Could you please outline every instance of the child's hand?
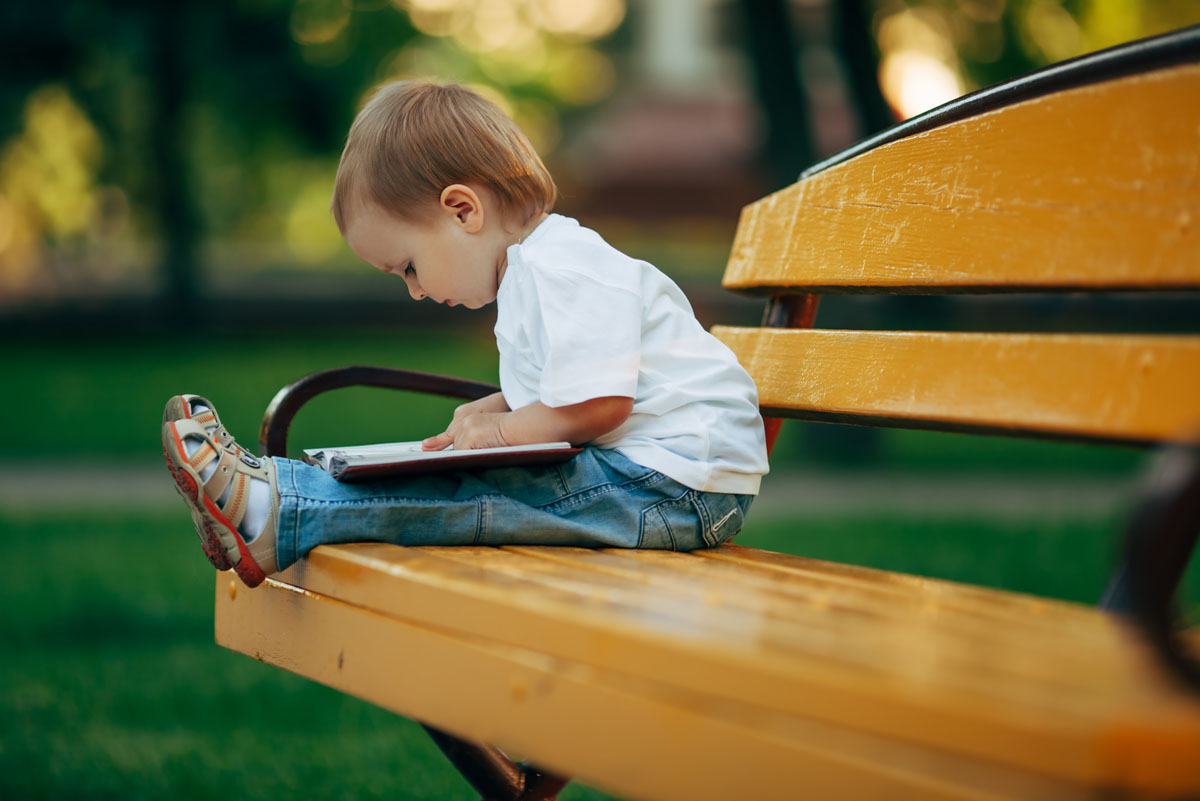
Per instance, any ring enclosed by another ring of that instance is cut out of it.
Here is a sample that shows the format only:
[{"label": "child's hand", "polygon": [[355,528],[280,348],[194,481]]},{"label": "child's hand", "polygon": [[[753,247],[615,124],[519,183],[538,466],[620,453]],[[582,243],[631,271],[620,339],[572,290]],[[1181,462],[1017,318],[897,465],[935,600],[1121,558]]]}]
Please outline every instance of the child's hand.
[{"label": "child's hand", "polygon": [[506,412],[510,409],[502,394],[498,392],[470,402],[459,405],[453,413],[453,420],[458,421],[473,414],[491,412]]},{"label": "child's hand", "polygon": [[422,446],[423,450],[441,450],[453,444],[456,450],[462,450],[495,447],[503,447],[508,445],[501,431],[501,422],[510,412],[477,412],[453,421],[446,431],[423,441]]},{"label": "child's hand", "polygon": [[452,421],[445,432],[424,440],[421,448],[426,451],[442,450],[452,444],[459,449],[466,449],[470,447],[496,447],[491,445],[468,445],[460,442],[457,438],[462,429],[464,421],[468,418],[480,414],[509,412],[509,408],[501,393],[496,393],[458,406],[454,411]]}]

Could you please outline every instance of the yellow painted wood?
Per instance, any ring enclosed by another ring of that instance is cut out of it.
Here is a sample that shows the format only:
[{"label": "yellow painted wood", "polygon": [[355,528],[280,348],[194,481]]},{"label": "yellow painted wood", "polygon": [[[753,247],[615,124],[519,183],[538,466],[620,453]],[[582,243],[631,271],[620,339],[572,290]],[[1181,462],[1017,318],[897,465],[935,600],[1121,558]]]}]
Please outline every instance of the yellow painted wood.
[{"label": "yellow painted wood", "polygon": [[934,799],[1074,799],[1106,797],[1105,793],[1006,768],[1002,765],[895,742],[772,709],[741,704],[721,696],[722,684],[698,693],[666,681],[649,680],[364,609],[273,579],[251,592],[240,586],[232,593],[227,574],[217,582],[217,638],[221,644],[409,716],[429,721],[459,736],[492,743],[535,758],[541,764],[622,796],[650,801],[727,801],[734,798],[795,799],[798,793],[832,799],[915,797]]},{"label": "yellow painted wood", "polygon": [[715,327],[714,334],[731,348],[756,381],[762,407],[837,414],[872,415],[897,419],[1090,437],[1141,440],[1169,440],[1200,431],[1200,336],[1167,336],[919,333]]},{"label": "yellow painted wood", "polygon": [[[703,696],[716,719],[727,715],[726,707],[784,715],[870,738],[893,741],[900,750],[928,751],[1073,784],[1179,791],[1200,789],[1200,769],[1189,756],[1200,751],[1200,705],[1170,689],[1135,638],[1106,616],[1083,607],[911,577],[904,583],[887,574],[729,546],[699,554],[548,548],[407,548],[367,543],[319,549],[280,577],[283,583],[421,628],[486,641]],[[269,659],[309,676],[290,664],[321,642],[304,618],[295,619],[304,633]],[[509,744],[541,760],[544,744],[462,728],[472,737]],[[218,640],[229,645],[228,630],[243,618],[218,610]],[[376,640],[359,630],[338,629],[338,637],[366,649]],[[238,647],[253,654],[267,632],[250,632]],[[445,726],[441,715],[393,705],[399,711]],[[353,683],[343,688],[373,700],[381,688]],[[565,718],[595,712],[566,704],[558,712]],[[288,622],[274,612],[260,623],[264,629]],[[454,682],[442,681],[434,694],[455,696]],[[383,649],[368,657],[401,669]],[[632,725],[607,736],[637,736]],[[551,726],[543,735],[550,742],[563,736]]]},{"label": "yellow painted wood", "polygon": [[883,288],[1142,288],[1200,286],[1200,102],[1200,64],[1191,64],[1060,92],[1016,104],[884,145],[753,203],[743,210],[723,283],[726,287]]}]

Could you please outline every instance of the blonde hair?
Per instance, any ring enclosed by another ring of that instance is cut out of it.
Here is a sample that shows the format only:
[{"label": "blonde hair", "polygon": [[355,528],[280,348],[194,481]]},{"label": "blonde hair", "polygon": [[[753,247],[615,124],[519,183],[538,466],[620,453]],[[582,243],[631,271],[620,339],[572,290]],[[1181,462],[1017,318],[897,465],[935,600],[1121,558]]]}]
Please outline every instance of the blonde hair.
[{"label": "blonde hair", "polygon": [[335,180],[331,209],[339,230],[345,233],[349,216],[359,204],[370,202],[406,220],[426,220],[433,212],[444,188],[455,183],[480,183],[494,194],[505,220],[522,223],[535,215],[552,210],[557,194],[554,181],[524,134],[501,109],[471,90],[455,84],[407,81],[385,84],[377,90],[356,117],[350,129]]}]

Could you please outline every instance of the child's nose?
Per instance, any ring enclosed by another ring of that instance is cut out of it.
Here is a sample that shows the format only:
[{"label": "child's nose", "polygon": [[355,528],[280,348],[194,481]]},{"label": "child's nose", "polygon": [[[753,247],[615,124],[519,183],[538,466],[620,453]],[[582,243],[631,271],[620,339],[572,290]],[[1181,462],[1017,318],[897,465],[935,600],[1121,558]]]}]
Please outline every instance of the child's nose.
[{"label": "child's nose", "polygon": [[417,301],[424,299],[427,295],[414,280],[412,280],[406,277],[406,285],[412,298]]}]

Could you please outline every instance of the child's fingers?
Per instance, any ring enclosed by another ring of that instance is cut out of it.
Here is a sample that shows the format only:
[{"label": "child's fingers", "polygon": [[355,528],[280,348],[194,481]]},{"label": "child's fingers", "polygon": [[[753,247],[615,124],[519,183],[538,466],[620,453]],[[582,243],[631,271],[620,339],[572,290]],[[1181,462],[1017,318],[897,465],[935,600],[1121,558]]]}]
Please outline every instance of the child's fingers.
[{"label": "child's fingers", "polygon": [[444,432],[429,438],[422,441],[422,449],[426,451],[431,451],[442,450],[454,443],[453,436],[448,432]]}]

